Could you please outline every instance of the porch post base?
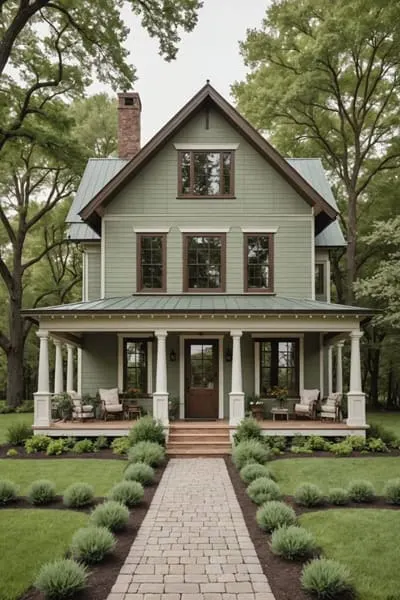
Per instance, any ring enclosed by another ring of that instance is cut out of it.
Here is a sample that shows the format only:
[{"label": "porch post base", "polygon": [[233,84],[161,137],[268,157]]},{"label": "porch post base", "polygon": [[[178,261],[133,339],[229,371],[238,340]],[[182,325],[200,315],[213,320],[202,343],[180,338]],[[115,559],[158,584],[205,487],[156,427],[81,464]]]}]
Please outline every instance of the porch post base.
[{"label": "porch post base", "polygon": [[229,424],[233,426],[237,426],[244,418],[244,396],[245,396],[243,392],[230,392],[229,395],[229,403],[230,407],[229,416]]},{"label": "porch post base", "polygon": [[51,394],[47,392],[35,392],[34,395],[34,426],[50,426],[52,420],[51,415]]},{"label": "porch post base", "polygon": [[363,392],[347,392],[348,408],[348,417],[346,423],[350,426],[366,426],[366,411],[365,404],[366,406],[365,395]]},{"label": "porch post base", "polygon": [[154,392],[153,395],[153,418],[159,420],[165,426],[169,426],[168,406],[168,402],[169,394],[161,392]]}]

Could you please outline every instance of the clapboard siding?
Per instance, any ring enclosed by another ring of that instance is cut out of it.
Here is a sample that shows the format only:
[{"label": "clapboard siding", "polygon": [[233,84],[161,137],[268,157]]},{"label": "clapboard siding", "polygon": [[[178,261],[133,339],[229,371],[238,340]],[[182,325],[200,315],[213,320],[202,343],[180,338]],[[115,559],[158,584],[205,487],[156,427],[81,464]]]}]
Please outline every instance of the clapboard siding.
[{"label": "clapboard siding", "polygon": [[95,395],[99,388],[113,388],[117,387],[117,338],[116,334],[96,333],[98,334],[85,334],[83,339],[82,362],[82,393],[85,394]]},{"label": "clapboard siding", "polygon": [[98,247],[92,247],[87,253],[87,301],[98,299],[101,297],[101,248],[99,243]]}]

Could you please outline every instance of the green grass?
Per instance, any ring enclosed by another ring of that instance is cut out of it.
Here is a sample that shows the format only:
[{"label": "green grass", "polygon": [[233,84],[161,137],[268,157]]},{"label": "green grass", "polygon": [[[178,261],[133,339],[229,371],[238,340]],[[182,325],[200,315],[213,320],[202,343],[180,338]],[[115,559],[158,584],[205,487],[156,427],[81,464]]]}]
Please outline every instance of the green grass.
[{"label": "green grass", "polygon": [[394,433],[400,438],[400,412],[390,412],[386,413],[382,412],[368,412],[367,415],[367,420],[368,424],[374,424],[383,426]]},{"label": "green grass", "polygon": [[344,458],[307,458],[285,459],[275,461],[269,464],[269,468],[275,477],[279,486],[284,494],[292,494],[299,485],[306,482],[313,483],[321,487],[324,492],[333,487],[344,487],[353,479],[368,479],[376,488],[377,492],[381,493],[384,485],[388,479],[400,478],[400,461],[398,457],[388,457]]},{"label": "green grass", "polygon": [[74,459],[50,459],[46,460],[16,459],[11,460],[3,459],[0,463],[0,479],[9,479],[21,486],[20,494],[24,495],[30,484],[37,479],[49,479],[55,483],[58,493],[62,492],[68,485],[78,482],[84,482],[93,485],[96,496],[104,496],[114,484],[122,479],[122,472],[127,463],[118,460]]},{"label": "green grass", "polygon": [[12,424],[17,423],[24,423],[32,425],[33,421],[33,413],[23,413],[19,414],[15,413],[9,414],[0,414],[0,444],[4,444],[7,442],[6,433],[7,435],[7,430]]},{"label": "green grass", "polygon": [[41,565],[48,561],[63,556],[68,547],[74,532],[86,524],[89,515],[70,511],[23,509],[1,509],[0,514],[0,572],[1,576],[0,595],[0,600],[16,600],[31,586]]},{"label": "green grass", "polygon": [[301,525],[312,531],[327,557],[335,559],[347,565],[352,574],[359,599],[364,600],[388,600],[388,598],[399,598],[400,578],[400,571],[398,567],[398,542],[400,535],[400,511],[382,510],[341,509],[324,511],[302,515],[300,519]]}]

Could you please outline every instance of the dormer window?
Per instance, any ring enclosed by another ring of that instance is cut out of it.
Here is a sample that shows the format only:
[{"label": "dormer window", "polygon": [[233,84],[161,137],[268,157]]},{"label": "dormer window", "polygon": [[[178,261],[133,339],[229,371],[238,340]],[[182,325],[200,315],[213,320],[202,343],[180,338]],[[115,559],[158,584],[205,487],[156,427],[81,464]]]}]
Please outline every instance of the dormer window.
[{"label": "dormer window", "polygon": [[185,197],[209,197],[220,198],[233,197],[234,193],[234,180],[233,173],[234,153],[231,151],[180,151],[178,154],[178,196]]}]

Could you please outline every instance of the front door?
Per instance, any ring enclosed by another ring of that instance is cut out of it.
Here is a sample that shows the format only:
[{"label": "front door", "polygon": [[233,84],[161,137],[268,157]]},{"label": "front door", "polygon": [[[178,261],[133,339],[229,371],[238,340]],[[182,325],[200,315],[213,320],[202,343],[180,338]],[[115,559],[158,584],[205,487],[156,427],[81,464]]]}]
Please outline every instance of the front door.
[{"label": "front door", "polygon": [[185,417],[189,419],[218,419],[218,340],[186,340],[185,347],[185,386],[186,394],[185,403]]}]

